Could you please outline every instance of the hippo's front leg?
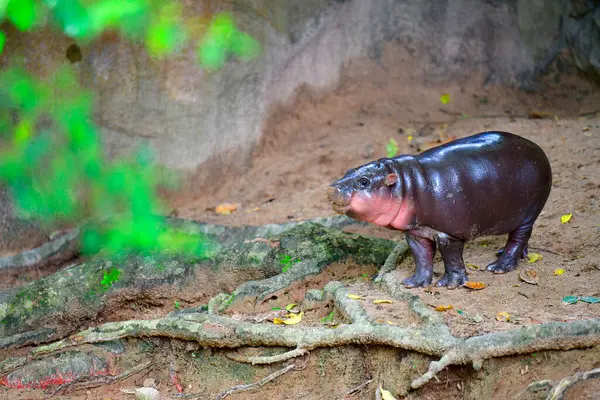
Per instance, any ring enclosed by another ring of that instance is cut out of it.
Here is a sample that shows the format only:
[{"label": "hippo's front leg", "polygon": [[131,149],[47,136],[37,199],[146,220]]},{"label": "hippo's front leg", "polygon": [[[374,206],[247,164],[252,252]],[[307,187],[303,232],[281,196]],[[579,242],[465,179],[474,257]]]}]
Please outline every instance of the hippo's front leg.
[{"label": "hippo's front leg", "polygon": [[445,286],[450,289],[453,289],[464,284],[468,279],[463,259],[464,242],[461,240],[446,234],[438,234],[436,238],[445,267],[445,274],[436,284],[436,286]]},{"label": "hippo's front leg", "polygon": [[404,280],[403,283],[408,288],[423,286],[424,287],[431,285],[433,272],[433,260],[435,253],[435,242],[429,239],[422,237],[413,235],[407,232],[405,236],[412,253],[416,266],[415,274],[411,277]]}]

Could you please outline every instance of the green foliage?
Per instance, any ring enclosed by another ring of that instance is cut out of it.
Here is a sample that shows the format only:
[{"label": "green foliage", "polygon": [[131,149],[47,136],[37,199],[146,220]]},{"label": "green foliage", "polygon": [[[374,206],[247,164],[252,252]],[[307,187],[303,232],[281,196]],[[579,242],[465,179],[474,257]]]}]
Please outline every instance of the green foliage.
[{"label": "green foliage", "polygon": [[328,315],[322,318],[321,321],[322,323],[326,323],[333,322],[334,320],[334,311],[331,311]]},{"label": "green foliage", "polygon": [[110,288],[113,284],[119,281],[119,279],[121,272],[119,269],[113,267],[108,270],[104,272],[103,279],[101,280],[101,284],[104,289],[106,289]]},{"label": "green foliage", "polygon": [[282,267],[282,273],[284,273],[288,271],[294,264],[299,262],[302,260],[298,259],[292,259],[291,256],[287,255],[282,255],[280,258],[279,263]]},{"label": "green foliage", "polygon": [[249,60],[256,56],[261,50],[260,44],[253,38],[237,29],[231,16],[227,14],[221,14],[214,19],[209,26],[206,34],[200,44],[198,51],[198,57],[201,65],[209,69],[217,69],[222,67],[230,53],[239,56],[240,58]]},{"label": "green foliage", "polygon": [[[181,49],[187,40],[196,43],[199,63],[202,67],[212,70],[220,68],[224,65],[229,55],[234,55],[244,60],[250,60],[262,51],[260,43],[250,36],[238,29],[232,17],[225,13],[218,14],[207,26],[198,28],[194,20],[185,18],[182,5],[178,1],[162,0],[45,0],[40,2],[33,0],[0,0],[0,22],[6,18],[19,30],[28,31],[47,22],[52,26],[56,26],[68,36],[80,41],[91,41],[107,30],[115,31],[133,40],[143,41],[151,55],[161,58]],[[193,37],[200,31],[206,31],[202,38]],[[3,34],[0,38],[0,54],[2,50]]]},{"label": "green foliage", "polygon": [[160,250],[202,254],[206,249],[205,243],[198,243],[198,238],[171,229],[158,215],[162,210],[162,205],[156,193],[161,188],[172,184],[152,161],[152,154],[148,148],[142,148],[129,159],[107,160],[103,155],[97,129],[92,120],[92,96],[80,88],[72,71],[65,66],[47,82],[36,80],[18,68],[9,69],[0,75],[0,124],[2,128],[0,139],[0,178],[10,189],[20,212],[27,217],[34,217],[44,223],[80,221],[85,218],[90,219],[82,231],[82,251],[91,255],[101,249],[110,254],[126,248],[142,251]]},{"label": "green foliage", "polygon": [[[141,148],[129,158],[108,161],[103,155],[98,130],[92,121],[93,96],[81,89],[73,72],[65,66],[46,81],[36,79],[20,68],[15,67],[0,73],[0,183],[9,187],[21,215],[38,219],[43,223],[72,223],[87,219],[82,232],[82,249],[85,254],[92,254],[101,250],[113,254],[127,248],[137,251],[164,251],[183,252],[201,256],[208,254],[210,247],[196,237],[173,230],[159,217],[164,209],[156,193],[162,188],[172,188],[175,181],[166,177],[164,171],[153,163],[153,156],[149,148]],[[222,67],[230,53],[246,61],[261,52],[260,43],[238,29],[230,15],[219,14],[204,27],[205,34],[201,41],[191,33],[204,31],[185,19],[180,2],[164,0],[0,0],[0,24],[5,19],[24,32],[46,24],[61,29],[65,34],[79,41],[91,41],[107,30],[118,32],[130,39],[143,41],[150,54],[156,57],[164,57],[182,48],[186,41],[197,41],[199,61],[202,66],[211,69]],[[0,31],[0,54],[4,48],[6,36]]]},{"label": "green foliage", "polygon": [[386,145],[386,155],[389,159],[390,158],[394,157],[398,152],[399,151],[398,144],[392,137]]},{"label": "green foliage", "polygon": [[181,306],[179,301],[175,300],[177,301],[174,301],[174,308],[176,309],[180,309]]}]

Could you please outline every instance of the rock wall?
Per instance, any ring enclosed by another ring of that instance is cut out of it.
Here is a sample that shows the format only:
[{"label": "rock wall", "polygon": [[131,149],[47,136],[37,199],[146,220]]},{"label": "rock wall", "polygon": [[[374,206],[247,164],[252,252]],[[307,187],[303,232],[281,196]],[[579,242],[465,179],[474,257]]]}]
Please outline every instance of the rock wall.
[{"label": "rock wall", "polygon": [[[232,58],[221,71],[209,74],[198,67],[193,49],[185,49],[167,61],[157,61],[150,58],[141,47],[111,35],[81,48],[81,57],[72,58],[72,41],[59,35],[39,32],[24,35],[9,30],[5,52],[0,58],[0,65],[7,65],[13,57],[22,56],[28,68],[42,77],[65,60],[68,49],[83,84],[97,93],[96,117],[108,153],[114,155],[129,151],[141,142],[149,142],[163,165],[187,171],[193,171],[204,167],[209,159],[224,167],[240,167],[250,162],[252,149],[259,139],[271,106],[292,99],[297,88],[304,84],[326,90],[339,84],[341,68],[350,61],[368,58],[379,60],[385,47],[399,46],[419,60],[423,75],[430,83],[463,78],[476,71],[485,73],[487,82],[524,86],[530,81],[535,59],[541,58],[559,35],[559,19],[567,6],[566,0],[404,0],[309,0],[285,2],[278,0],[244,0],[218,3],[196,0],[187,2],[189,15],[205,15],[224,10],[230,11],[241,27],[263,43],[265,51],[260,58],[250,63],[242,63]],[[209,170],[213,176],[221,171]]]}]

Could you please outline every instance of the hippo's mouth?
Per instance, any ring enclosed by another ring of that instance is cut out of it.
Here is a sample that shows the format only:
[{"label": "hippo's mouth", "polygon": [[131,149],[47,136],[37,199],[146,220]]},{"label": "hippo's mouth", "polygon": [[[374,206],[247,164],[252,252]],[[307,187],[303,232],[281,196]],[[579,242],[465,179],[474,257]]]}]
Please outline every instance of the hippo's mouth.
[{"label": "hippo's mouth", "polygon": [[348,204],[344,205],[333,202],[332,205],[333,210],[337,213],[340,214],[344,214],[350,209],[350,205]]}]

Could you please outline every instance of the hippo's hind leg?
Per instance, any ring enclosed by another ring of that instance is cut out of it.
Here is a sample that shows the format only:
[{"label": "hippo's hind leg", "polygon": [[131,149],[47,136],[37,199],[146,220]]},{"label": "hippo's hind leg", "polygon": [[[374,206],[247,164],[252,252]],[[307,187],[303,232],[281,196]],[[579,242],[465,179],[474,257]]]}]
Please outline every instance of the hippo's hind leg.
[{"label": "hippo's hind leg", "polygon": [[463,259],[464,242],[461,240],[445,234],[438,234],[436,238],[445,267],[445,274],[436,284],[436,286],[445,286],[451,289],[453,289],[464,284],[468,279]]},{"label": "hippo's hind leg", "polygon": [[435,242],[430,239],[406,233],[405,236],[412,253],[416,266],[416,270],[414,275],[404,280],[403,283],[408,288],[423,286],[424,287],[431,285],[433,273],[433,260],[435,253]]},{"label": "hippo's hind leg", "polygon": [[520,258],[526,258],[528,253],[527,244],[531,235],[535,218],[518,227],[509,234],[507,242],[503,250],[500,254],[498,259],[487,266],[487,270],[491,271],[497,274],[501,274],[506,273],[515,269]]}]

